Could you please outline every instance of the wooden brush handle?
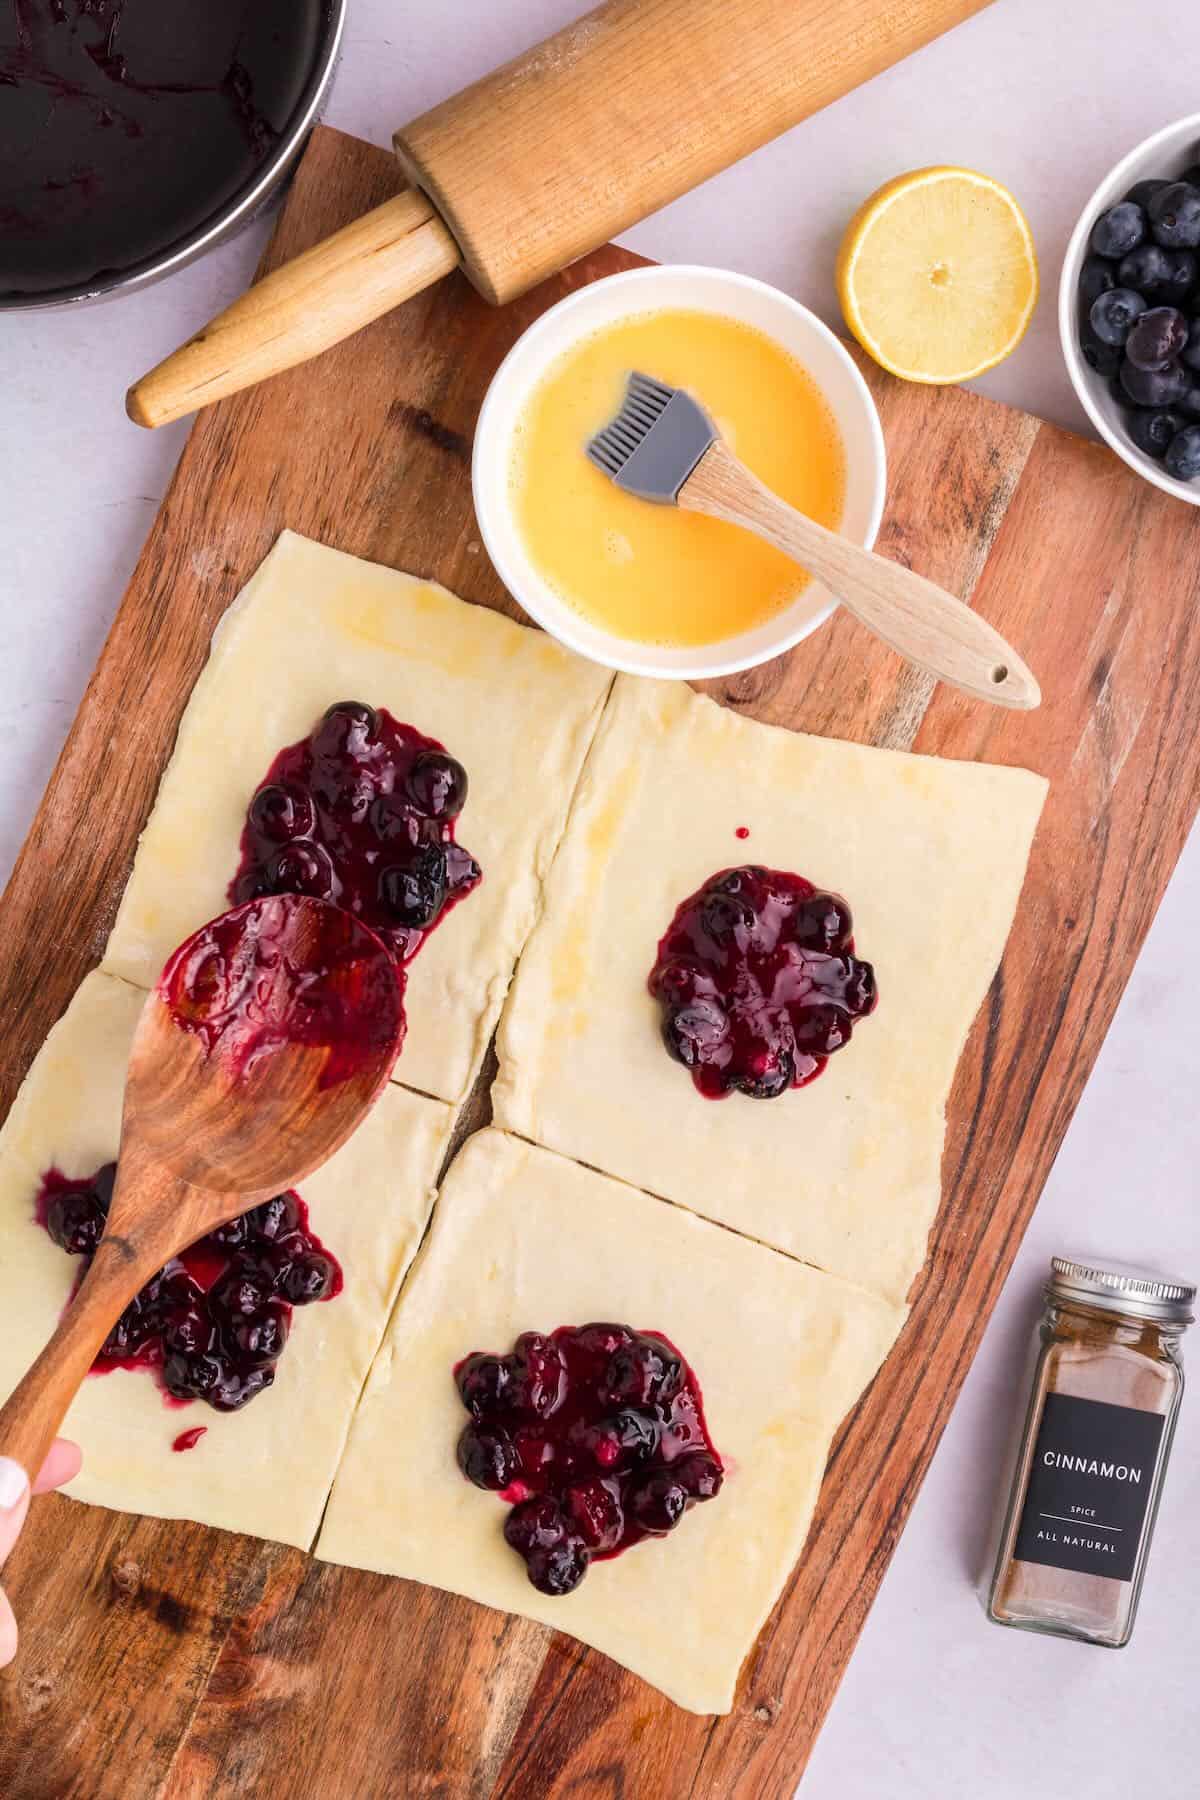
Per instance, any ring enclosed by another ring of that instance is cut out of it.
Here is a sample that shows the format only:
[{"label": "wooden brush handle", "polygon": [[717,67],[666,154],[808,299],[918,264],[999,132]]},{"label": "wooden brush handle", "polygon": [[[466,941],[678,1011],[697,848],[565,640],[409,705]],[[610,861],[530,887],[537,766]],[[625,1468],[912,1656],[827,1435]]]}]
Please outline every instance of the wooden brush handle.
[{"label": "wooden brush handle", "polygon": [[33,1480],[39,1471],[73,1400],[111,1329],[136,1293],[180,1248],[178,1222],[172,1222],[188,1195],[188,1186],[156,1167],[123,1152],[111,1209],[115,1213],[124,1180],[136,1182],[137,1201],[157,1213],[160,1223],[133,1241],[130,1236],[106,1231],[83,1282],[65,1310],[47,1344],[0,1410],[0,1453],[18,1462]]},{"label": "wooden brush handle", "polygon": [[458,265],[459,251],[424,195],[407,190],[264,278],[180,348],[132,386],[125,399],[128,416],[147,428],[159,426],[311,358],[443,277]]},{"label": "wooden brush handle", "polygon": [[679,506],[738,524],[766,540],[809,570],[856,618],[907,660],[981,700],[1024,711],[1040,705],[1038,681],[1017,653],[982,617],[933,582],[834,533],[782,502],[718,441],[711,446],[679,492]]},{"label": "wooden brush handle", "polygon": [[137,424],[158,425],[305,360],[372,320],[462,263],[482,295],[498,304],[522,293],[979,10],[991,0],[609,0],[595,10],[395,133],[396,152],[410,180],[430,197],[401,196],[267,278],[129,390],[126,409]]}]

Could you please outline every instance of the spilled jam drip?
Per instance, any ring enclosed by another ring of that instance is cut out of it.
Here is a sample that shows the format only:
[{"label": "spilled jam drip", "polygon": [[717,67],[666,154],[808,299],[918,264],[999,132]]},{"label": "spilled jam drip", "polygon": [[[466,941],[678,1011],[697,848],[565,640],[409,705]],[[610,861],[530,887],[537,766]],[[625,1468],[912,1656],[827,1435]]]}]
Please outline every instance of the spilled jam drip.
[{"label": "spilled jam drip", "polygon": [[745,865],[717,873],[681,905],[660,943],[648,987],[663,1009],[663,1038],[669,1053],[691,1071],[696,1088],[708,1098],[720,1098],[735,1090],[756,1098],[773,1098],[820,1075],[829,1057],[849,1041],[854,1023],[874,1010],[877,996],[872,965],[855,957],[850,909],[839,896],[818,889],[798,875]]},{"label": "spilled jam drip", "polygon": [[605,1323],[521,1334],[511,1354],[472,1353],[454,1367],[458,1395],[471,1416],[458,1441],[457,1462],[466,1479],[512,1503],[503,1530],[507,1542],[524,1559],[531,1584],[548,1595],[562,1595],[580,1585],[592,1561],[611,1558],[645,1538],[670,1533],[692,1505],[715,1497],[723,1482],[723,1465],[708,1435],[697,1378],[677,1349],[661,1334]]},{"label": "spilled jam drip", "polygon": [[404,1033],[402,978],[378,937],[338,906],[291,894],[248,902],[204,926],[171,955],[157,989],[179,1027],[201,1039],[206,1057],[220,1057],[235,1077],[248,1076],[258,1062],[293,1044],[326,1052],[320,1085],[326,1088],[350,1078],[381,1058],[398,1055]]},{"label": "spilled jam drip", "polygon": [[[265,1202],[214,1231],[174,1258],[140,1290],[121,1316],[93,1363],[93,1374],[132,1368],[152,1368],[169,1398],[179,1402],[201,1398],[219,1411],[236,1410],[271,1385],[289,1334],[294,1306],[332,1299],[343,1290],[342,1270],[335,1257],[310,1230],[307,1207],[297,1194],[290,1191]],[[109,1162],[88,1179],[69,1179],[53,1168],[43,1176],[34,1215],[60,1249],[84,1259],[83,1279],[103,1231],[114,1187],[117,1166]],[[173,1448],[191,1448],[180,1439]]]},{"label": "spilled jam drip", "polygon": [[194,233],[252,183],[302,105],[327,22],[324,0],[77,0],[10,0],[0,11],[0,295],[46,296],[134,270]]},{"label": "spilled jam drip", "polygon": [[204,1426],[190,1428],[178,1434],[172,1443],[172,1451],[181,1453],[195,1448],[201,1439],[206,1433],[208,1428]]},{"label": "spilled jam drip", "polygon": [[279,753],[250,804],[241,841],[241,861],[228,895],[234,905],[265,894],[300,893],[335,902],[380,935],[400,964],[410,961],[432,929],[482,880],[479,865],[455,840],[455,822],[467,799],[467,772],[439,743],[367,704],[348,700],[331,706],[307,738]]}]

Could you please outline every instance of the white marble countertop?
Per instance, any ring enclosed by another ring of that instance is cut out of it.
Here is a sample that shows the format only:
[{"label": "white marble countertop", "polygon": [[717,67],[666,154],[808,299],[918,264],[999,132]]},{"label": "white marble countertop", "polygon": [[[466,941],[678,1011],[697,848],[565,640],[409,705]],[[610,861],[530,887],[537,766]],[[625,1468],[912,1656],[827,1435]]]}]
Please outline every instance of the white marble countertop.
[{"label": "white marble countertop", "polygon": [[[1193,1528],[1200,1511],[1200,1400],[1184,1413],[1137,1635],[1120,1656],[989,1627],[971,1588],[1020,1384],[1019,1372],[1039,1281],[1053,1249],[1144,1260],[1183,1274],[1200,1271],[1195,1171],[1200,1162],[1200,989],[1190,955],[1200,904],[1200,836],[1192,836],[809,1767],[804,1800],[918,1800],[958,1792],[979,1800],[1040,1800],[1064,1793],[1114,1800],[1139,1788],[1194,1792],[1200,1760],[1200,1573]],[[1134,15],[1114,0],[1000,0],[985,12],[639,228],[628,241],[658,258],[722,263],[771,279],[835,323],[831,262],[843,223],[862,196],[898,170],[933,162],[965,162],[1009,182],[1028,211],[1041,253],[1045,294],[1025,344],[980,386],[1055,421],[1083,428],[1057,349],[1052,309],[1060,255],[1078,209],[1103,171],[1142,135],[1197,107],[1195,17],[1175,0],[1142,0]],[[262,224],[170,281],[113,305],[56,314],[8,315],[0,326],[0,510],[7,547],[0,569],[0,877],[5,875],[26,831],[186,432],[184,425],[147,435],[124,421],[124,386],[245,286],[266,233]],[[392,127],[585,9],[584,0],[439,0],[350,0],[349,32],[327,120],[384,145]]]}]

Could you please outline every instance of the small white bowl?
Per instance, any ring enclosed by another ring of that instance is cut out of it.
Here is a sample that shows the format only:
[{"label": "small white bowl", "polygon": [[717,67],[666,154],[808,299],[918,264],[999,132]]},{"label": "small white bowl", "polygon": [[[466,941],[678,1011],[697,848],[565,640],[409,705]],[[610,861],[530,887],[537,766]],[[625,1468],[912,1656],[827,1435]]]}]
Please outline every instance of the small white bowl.
[{"label": "small white bowl", "polygon": [[759,626],[713,644],[670,649],[617,636],[594,625],[559,597],[533,565],[523,543],[515,516],[510,472],[514,461],[514,431],[535,386],[553,362],[576,341],[631,315],[680,307],[723,315],[760,329],[798,360],[820,388],[840,431],[846,459],[846,490],[840,531],[869,548],[877,533],[884,503],[886,466],[883,436],[874,403],[862,377],[837,337],[805,307],[767,284],[733,272],[696,265],[660,265],[629,271],[596,281],[564,299],[535,322],[516,343],[493,378],[480,413],[474,443],[472,475],[475,510],[485,546],[505,586],[536,621],[573,650],[606,666],[635,674],[682,679],[701,679],[748,668],[790,649],[828,617],[837,603],[824,588],[811,581],[793,604]]},{"label": "small white bowl", "polygon": [[1098,432],[1125,463],[1158,488],[1193,505],[1200,505],[1200,482],[1181,482],[1168,474],[1162,464],[1139,450],[1128,436],[1121,411],[1110,392],[1107,379],[1095,373],[1084,360],[1079,347],[1078,283],[1081,266],[1088,253],[1090,233],[1097,217],[1142,179],[1177,176],[1183,169],[1200,158],[1200,113],[1194,113],[1159,130],[1132,149],[1096,187],[1081,215],[1066,249],[1060,282],[1058,314],[1060,338],[1067,366],[1075,391]]}]

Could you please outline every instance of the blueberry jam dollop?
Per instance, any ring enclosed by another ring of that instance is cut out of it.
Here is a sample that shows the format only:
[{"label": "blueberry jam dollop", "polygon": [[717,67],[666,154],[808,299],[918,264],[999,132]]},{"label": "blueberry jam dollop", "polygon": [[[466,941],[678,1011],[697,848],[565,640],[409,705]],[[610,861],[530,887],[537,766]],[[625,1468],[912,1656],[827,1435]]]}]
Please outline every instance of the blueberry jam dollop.
[{"label": "blueberry jam dollop", "polygon": [[400,963],[407,963],[444,915],[482,880],[479,865],[455,840],[455,822],[467,799],[467,771],[439,743],[363,702],[342,700],[329,708],[306,739],[279,752],[250,803],[241,840],[241,861],[228,893],[233,905],[270,894],[297,893],[332,901],[361,919],[379,935]]},{"label": "blueberry jam dollop", "polygon": [[723,1098],[733,1090],[759,1099],[774,1098],[819,1076],[830,1056],[849,1042],[854,1024],[873,1010],[878,995],[872,965],[855,956],[851,913],[845,901],[794,874],[751,865],[718,872],[680,906],[660,943],[648,987],[661,1006],[663,1039],[668,1052],[690,1071],[696,1088],[708,1098]]},{"label": "blueberry jam dollop", "polygon": [[708,1435],[697,1377],[677,1349],[663,1335],[606,1322],[521,1334],[509,1355],[474,1352],[456,1365],[453,1378],[470,1418],[457,1443],[458,1466],[467,1479],[512,1504],[504,1525],[505,1541],[524,1559],[530,1581],[541,1592],[554,1596],[568,1593],[582,1582],[591,1562],[612,1558],[645,1538],[667,1535],[693,1505],[716,1497],[724,1480],[723,1464]]},{"label": "blueberry jam dollop", "polygon": [[[292,1191],[272,1198],[215,1230],[172,1260],[142,1288],[122,1314],[93,1363],[93,1374],[120,1368],[151,1368],[174,1401],[202,1399],[219,1411],[235,1411],[274,1383],[276,1364],[286,1345],[294,1306],[333,1298],[343,1289],[342,1271],[336,1259],[310,1230],[305,1202]],[[116,1164],[108,1163],[89,1179],[69,1179],[53,1168],[42,1179],[34,1215],[59,1247],[90,1264],[104,1228],[115,1182]]]}]

